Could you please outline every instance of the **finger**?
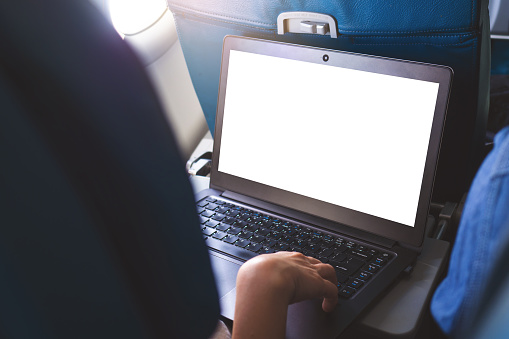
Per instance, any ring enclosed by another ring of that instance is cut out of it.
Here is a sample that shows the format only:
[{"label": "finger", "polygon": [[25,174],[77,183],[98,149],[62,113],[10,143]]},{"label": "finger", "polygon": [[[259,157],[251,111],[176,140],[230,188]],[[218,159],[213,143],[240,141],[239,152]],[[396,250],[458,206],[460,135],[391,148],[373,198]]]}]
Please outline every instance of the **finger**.
[{"label": "finger", "polygon": [[315,265],[315,268],[320,276],[334,284],[337,284],[337,278],[336,273],[334,269],[331,265],[327,264],[320,263]]},{"label": "finger", "polygon": [[323,263],[319,260],[313,257],[311,257],[307,256],[308,261],[312,264],[320,264]]},{"label": "finger", "polygon": [[336,285],[325,279],[324,284],[324,298],[322,304],[322,308],[325,312],[329,312],[333,311],[337,304],[338,300],[338,290]]}]

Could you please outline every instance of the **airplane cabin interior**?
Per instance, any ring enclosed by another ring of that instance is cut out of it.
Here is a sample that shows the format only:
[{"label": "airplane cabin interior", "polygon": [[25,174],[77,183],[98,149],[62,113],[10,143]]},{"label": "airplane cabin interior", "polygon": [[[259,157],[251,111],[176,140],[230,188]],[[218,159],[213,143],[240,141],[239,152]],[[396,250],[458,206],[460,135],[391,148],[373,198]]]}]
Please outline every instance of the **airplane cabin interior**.
[{"label": "airplane cabin interior", "polygon": [[[0,3],[0,189],[0,338],[243,338],[233,330],[239,306],[237,275],[245,261],[279,252],[299,252],[334,267],[339,303],[331,314],[322,311],[320,297],[289,304],[285,338],[509,338],[509,27],[509,0],[433,1],[426,0],[364,1],[111,0],[49,1],[18,0]],[[377,208],[362,210],[375,186],[384,181],[377,204],[409,218],[394,219]],[[411,167],[404,166],[419,156],[413,197],[408,197]],[[350,198],[335,199],[348,185],[359,194],[359,203],[348,205]],[[386,101],[393,110],[408,102],[396,119],[382,107]],[[262,115],[260,107],[291,108],[278,119],[276,109]],[[341,118],[345,106],[361,115],[358,119]]]}]

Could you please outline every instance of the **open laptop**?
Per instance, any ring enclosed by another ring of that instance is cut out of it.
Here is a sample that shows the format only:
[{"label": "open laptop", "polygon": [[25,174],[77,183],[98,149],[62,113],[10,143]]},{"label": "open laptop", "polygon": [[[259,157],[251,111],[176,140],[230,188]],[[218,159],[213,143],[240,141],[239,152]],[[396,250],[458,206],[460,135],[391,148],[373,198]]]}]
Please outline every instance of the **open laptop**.
[{"label": "open laptop", "polygon": [[204,236],[210,249],[212,266],[215,272],[223,315],[233,320],[236,274],[242,263],[256,255],[284,250],[301,252],[334,265],[338,276],[339,306],[330,314],[323,313],[319,299],[290,305],[287,326],[287,338],[333,338],[340,334],[370,302],[394,281],[400,273],[412,265],[420,251],[424,235],[453,71],[446,67],[228,35],[224,41],[214,141],[210,188],[197,194],[197,203]]}]

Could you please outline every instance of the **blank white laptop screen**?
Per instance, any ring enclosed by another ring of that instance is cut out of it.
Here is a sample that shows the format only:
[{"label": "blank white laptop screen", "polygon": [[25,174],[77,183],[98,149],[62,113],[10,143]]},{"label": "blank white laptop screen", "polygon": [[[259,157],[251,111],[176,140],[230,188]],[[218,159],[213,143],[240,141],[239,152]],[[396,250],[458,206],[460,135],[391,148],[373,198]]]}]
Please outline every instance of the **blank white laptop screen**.
[{"label": "blank white laptop screen", "polygon": [[229,62],[218,171],[413,227],[414,226],[439,84],[430,82],[385,75],[232,50]]}]

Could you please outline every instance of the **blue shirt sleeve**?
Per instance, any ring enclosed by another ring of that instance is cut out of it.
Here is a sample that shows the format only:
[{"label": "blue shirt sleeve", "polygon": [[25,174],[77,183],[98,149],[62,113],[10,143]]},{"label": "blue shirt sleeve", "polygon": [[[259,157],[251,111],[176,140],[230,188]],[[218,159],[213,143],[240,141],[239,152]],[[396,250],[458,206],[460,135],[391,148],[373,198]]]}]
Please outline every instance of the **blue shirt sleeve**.
[{"label": "blue shirt sleeve", "polygon": [[482,164],[471,186],[464,208],[450,260],[447,276],[438,287],[431,302],[431,311],[435,319],[444,332],[453,336],[459,336],[466,331],[472,323],[495,262],[504,244],[508,243],[509,237],[508,225],[509,215],[509,126],[499,132],[495,138],[494,148]]}]

